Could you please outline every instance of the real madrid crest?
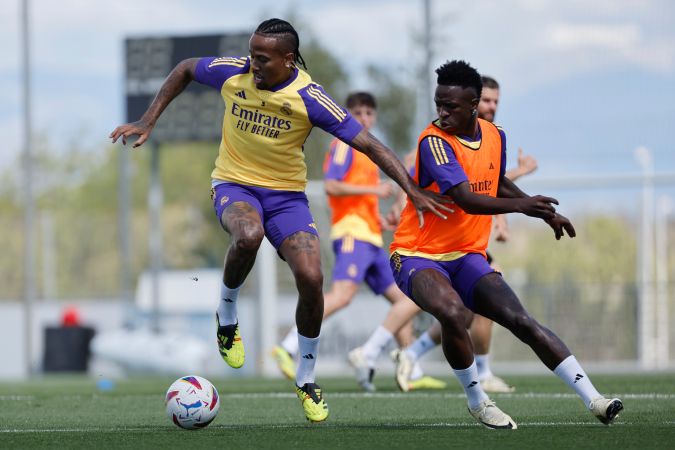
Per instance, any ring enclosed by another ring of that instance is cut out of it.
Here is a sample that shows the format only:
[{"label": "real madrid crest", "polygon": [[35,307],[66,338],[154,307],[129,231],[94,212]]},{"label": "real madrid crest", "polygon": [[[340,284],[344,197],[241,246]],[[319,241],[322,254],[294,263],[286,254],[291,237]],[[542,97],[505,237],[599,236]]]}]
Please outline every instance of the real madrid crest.
[{"label": "real madrid crest", "polygon": [[291,116],[292,114],[291,104],[288,102],[284,102],[280,110],[284,115]]}]

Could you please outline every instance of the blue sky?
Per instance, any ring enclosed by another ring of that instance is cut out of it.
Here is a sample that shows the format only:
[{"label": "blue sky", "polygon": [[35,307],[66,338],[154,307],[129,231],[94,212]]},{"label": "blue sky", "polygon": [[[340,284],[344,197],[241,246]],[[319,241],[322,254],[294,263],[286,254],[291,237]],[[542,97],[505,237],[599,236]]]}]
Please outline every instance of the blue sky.
[{"label": "blue sky", "polygon": [[[588,1],[520,0],[435,1],[434,6],[434,67],[447,59],[464,58],[482,72],[496,77],[502,85],[501,107],[496,120],[508,131],[512,165],[518,145],[539,158],[541,168],[533,177],[636,172],[633,151],[640,144],[652,149],[658,170],[675,171],[675,151],[669,132],[675,122],[675,2],[668,0],[602,0]],[[266,1],[232,2],[220,0],[123,0],[108,2],[85,0],[31,0],[35,131],[47,137],[50,147],[60,151],[74,145],[95,150],[106,145],[108,132],[123,119],[122,43],[125,36],[184,35],[234,31],[252,31],[262,18],[294,14],[311,27],[314,34],[343,61],[358,89],[369,87],[363,70],[370,62],[396,70],[405,82],[417,84],[409,63],[422,58],[410,35],[421,30],[421,2],[411,0],[367,1]],[[14,162],[21,146],[19,27],[19,0],[6,0],[0,13],[0,38],[4,48],[0,56],[0,133],[3,137],[0,169]]]}]

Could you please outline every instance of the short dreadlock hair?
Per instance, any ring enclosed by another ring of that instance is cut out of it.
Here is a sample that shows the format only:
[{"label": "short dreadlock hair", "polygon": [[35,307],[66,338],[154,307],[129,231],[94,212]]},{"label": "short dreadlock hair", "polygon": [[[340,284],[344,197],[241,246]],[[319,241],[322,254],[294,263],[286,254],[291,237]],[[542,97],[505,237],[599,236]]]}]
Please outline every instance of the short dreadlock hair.
[{"label": "short dreadlock hair", "polygon": [[473,88],[476,92],[477,98],[480,98],[482,91],[482,83],[480,74],[474,68],[464,61],[460,60],[447,61],[436,70],[438,84],[446,86],[459,86],[463,88]]},{"label": "short dreadlock hair", "polygon": [[255,31],[255,34],[267,36],[278,36],[291,46],[294,56],[294,62],[307,69],[305,62],[299,51],[299,37],[297,32],[291,24],[283,19],[273,18],[264,21],[259,25]]}]

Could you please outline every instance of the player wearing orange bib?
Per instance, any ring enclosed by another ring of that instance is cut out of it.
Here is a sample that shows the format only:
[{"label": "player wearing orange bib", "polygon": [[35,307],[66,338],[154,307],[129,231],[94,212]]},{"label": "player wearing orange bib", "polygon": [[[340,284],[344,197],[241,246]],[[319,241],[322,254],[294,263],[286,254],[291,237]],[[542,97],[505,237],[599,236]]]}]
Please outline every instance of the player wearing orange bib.
[{"label": "player wearing orange bib", "polygon": [[543,363],[574,390],[598,419],[608,425],[624,407],[619,399],[607,399],[599,394],[578,362],[559,338],[529,315],[508,285],[487,263],[485,253],[491,229],[491,215],[516,212],[543,219],[554,231],[557,240],[566,234],[574,238],[575,230],[569,220],[555,211],[556,199],[542,196],[528,196],[504,176],[506,140],[504,132],[491,123],[477,118],[477,107],[482,91],[481,77],[476,70],[463,61],[451,61],[437,69],[438,83],[434,97],[439,118],[426,128],[419,137],[414,179],[423,189],[450,195],[459,208],[443,222],[430,217],[424,229],[415,229],[413,225],[414,212],[410,203],[406,204],[391,246],[391,266],[400,288],[424,310],[430,313],[440,322],[442,329],[442,345],[445,356],[467,395],[469,411],[481,424],[491,428],[516,429],[516,423],[490,400],[480,385],[471,341],[466,328],[467,308],[504,326],[523,342],[530,346]]}]

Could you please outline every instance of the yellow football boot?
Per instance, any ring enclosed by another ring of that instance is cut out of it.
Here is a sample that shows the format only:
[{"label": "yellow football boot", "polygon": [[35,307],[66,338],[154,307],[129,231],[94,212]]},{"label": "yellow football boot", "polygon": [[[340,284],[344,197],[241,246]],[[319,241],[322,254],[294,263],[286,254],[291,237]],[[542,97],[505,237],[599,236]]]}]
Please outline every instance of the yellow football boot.
[{"label": "yellow football boot", "polygon": [[218,314],[216,314],[217,324],[217,341],[219,351],[224,361],[230,366],[234,368],[240,368],[244,364],[245,354],[244,345],[239,333],[238,323],[236,324],[221,326],[218,318]]},{"label": "yellow football boot", "polygon": [[296,393],[302,404],[307,420],[314,422],[323,422],[328,416],[328,408],[323,398],[321,389],[316,383],[306,383],[301,387],[296,386]]},{"label": "yellow football boot", "polygon": [[415,380],[410,380],[408,383],[408,391],[419,390],[446,389],[447,383],[439,379],[434,378],[429,376],[424,376]]},{"label": "yellow football boot", "polygon": [[291,380],[295,380],[296,375],[295,362],[291,355],[281,346],[275,346],[272,351],[272,355],[276,362],[278,367],[285,377]]}]

